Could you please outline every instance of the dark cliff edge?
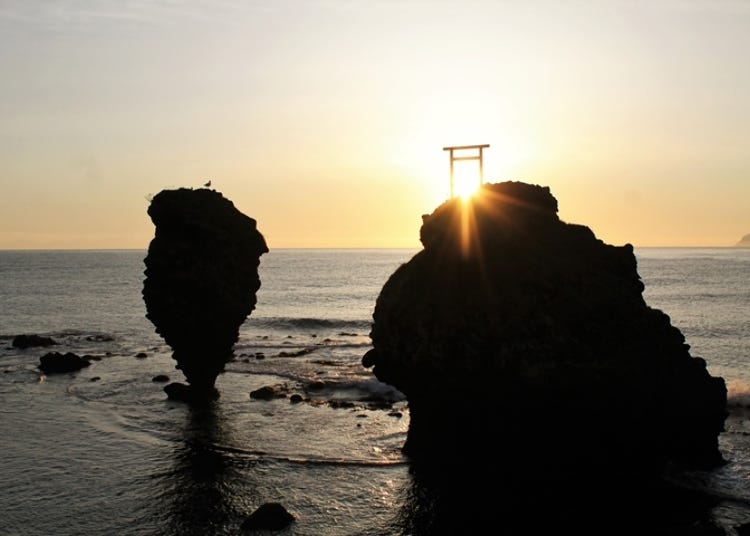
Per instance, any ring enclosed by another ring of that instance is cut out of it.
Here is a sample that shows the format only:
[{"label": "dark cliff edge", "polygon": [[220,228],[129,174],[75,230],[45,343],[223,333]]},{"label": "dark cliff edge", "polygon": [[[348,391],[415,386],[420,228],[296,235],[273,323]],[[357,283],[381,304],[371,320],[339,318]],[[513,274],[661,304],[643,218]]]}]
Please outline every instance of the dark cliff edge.
[{"label": "dark cliff edge", "polygon": [[232,356],[233,347],[239,337],[239,328],[255,307],[257,290],[261,287],[258,272],[260,256],[268,251],[265,239],[257,229],[255,220],[241,213],[230,201],[214,190],[182,188],[162,191],[153,198],[147,211],[155,226],[155,235],[149,246],[145,261],[145,279],[142,293],[147,309],[146,315],[173,351],[173,357],[189,383],[189,388],[173,383],[164,389],[172,398],[211,398],[219,395],[214,386],[217,377]]},{"label": "dark cliff edge", "polygon": [[736,243],[734,247],[739,247],[750,248],[750,234],[745,234],[742,238],[738,243]]},{"label": "dark cliff edge", "polygon": [[518,485],[537,490],[609,490],[661,478],[670,468],[715,468],[725,463],[717,444],[726,416],[726,387],[723,379],[709,375],[704,359],[692,356],[681,332],[671,322],[667,313],[647,306],[632,245],[606,245],[586,226],[564,223],[557,216],[557,201],[547,188],[518,181],[485,185],[471,201],[449,200],[424,217],[420,233],[424,248],[392,274],[377,297],[371,334],[373,347],[363,358],[363,366],[372,367],[376,377],[402,391],[408,399],[411,419],[404,450],[414,464],[464,472],[477,465],[502,477],[511,488]]}]

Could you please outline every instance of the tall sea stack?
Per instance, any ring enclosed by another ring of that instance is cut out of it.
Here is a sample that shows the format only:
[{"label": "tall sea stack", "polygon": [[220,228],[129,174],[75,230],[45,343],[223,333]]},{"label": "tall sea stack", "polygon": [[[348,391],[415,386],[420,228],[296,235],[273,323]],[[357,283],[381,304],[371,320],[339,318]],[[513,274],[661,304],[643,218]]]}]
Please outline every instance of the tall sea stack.
[{"label": "tall sea stack", "polygon": [[256,293],[260,286],[258,271],[260,256],[268,251],[265,239],[256,228],[256,221],[237,210],[232,202],[214,190],[182,188],[162,191],[153,198],[147,211],[155,226],[155,236],[150,243],[145,263],[145,280],[142,294],[147,308],[146,316],[173,351],[173,356],[191,387],[179,389],[173,384],[164,389],[171,395],[188,398],[211,398],[217,396],[215,380],[232,356],[232,349],[239,336],[239,328],[256,306]]},{"label": "tall sea stack", "polygon": [[424,248],[391,275],[376,301],[371,334],[373,348],[363,358],[363,366],[372,367],[376,377],[402,391],[408,398],[411,419],[404,450],[415,461],[436,461],[443,467],[475,460],[530,481],[574,483],[582,478],[609,480],[660,476],[667,466],[713,468],[724,462],[717,443],[726,418],[726,391],[724,379],[710,376],[703,359],[691,356],[685,338],[665,313],[646,305],[632,245],[606,245],[586,226],[564,223],[557,215],[557,202],[548,188],[519,182],[487,184],[470,200],[451,199],[423,218],[420,236]]}]

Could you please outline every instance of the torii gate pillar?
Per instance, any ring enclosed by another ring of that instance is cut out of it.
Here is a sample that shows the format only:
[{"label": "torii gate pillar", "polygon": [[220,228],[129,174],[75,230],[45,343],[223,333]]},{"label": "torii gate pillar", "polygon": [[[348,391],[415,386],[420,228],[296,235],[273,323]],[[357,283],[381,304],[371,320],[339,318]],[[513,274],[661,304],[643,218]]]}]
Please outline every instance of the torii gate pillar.
[{"label": "torii gate pillar", "polygon": [[[478,145],[454,146],[444,147],[443,151],[450,151],[450,197],[454,198],[454,161],[478,160],[479,164],[479,182],[480,188],[483,183],[483,149],[491,147],[489,144],[482,144]],[[470,150],[471,149],[478,150],[478,155],[470,156],[454,156],[454,151]]]}]

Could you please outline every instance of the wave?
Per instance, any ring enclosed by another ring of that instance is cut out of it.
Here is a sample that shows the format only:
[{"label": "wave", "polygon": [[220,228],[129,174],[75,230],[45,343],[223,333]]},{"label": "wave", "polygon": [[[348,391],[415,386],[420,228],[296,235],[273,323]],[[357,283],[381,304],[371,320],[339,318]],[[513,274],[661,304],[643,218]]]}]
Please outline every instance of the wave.
[{"label": "wave", "polygon": [[10,334],[0,334],[0,340],[10,340],[22,335],[34,335],[61,339],[68,338],[84,338],[89,341],[102,342],[109,342],[115,340],[117,336],[113,333],[97,331],[85,331],[77,329],[62,329],[64,330],[42,331],[26,331],[22,333]]},{"label": "wave", "polygon": [[210,446],[214,451],[226,453],[256,461],[264,461],[279,462],[300,465],[343,466],[377,467],[398,466],[408,465],[408,461],[401,456],[390,459],[386,458],[376,459],[360,459],[352,458],[315,456],[274,454],[266,451],[248,449],[214,444]]},{"label": "wave", "polygon": [[368,320],[342,319],[319,318],[301,317],[297,318],[287,317],[252,317],[247,320],[254,326],[257,326],[283,330],[337,329],[344,330],[371,330],[372,322]]}]

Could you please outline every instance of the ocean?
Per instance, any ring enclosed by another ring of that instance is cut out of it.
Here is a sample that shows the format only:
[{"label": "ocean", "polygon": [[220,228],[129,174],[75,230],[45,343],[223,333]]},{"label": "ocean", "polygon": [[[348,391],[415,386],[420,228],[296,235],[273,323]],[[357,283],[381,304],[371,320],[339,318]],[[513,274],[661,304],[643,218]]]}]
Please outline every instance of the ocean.
[{"label": "ocean", "polygon": [[[171,357],[171,351],[146,318],[141,293],[146,250],[46,251],[0,251],[0,519],[1,535],[236,535],[243,520],[263,502],[280,502],[297,518],[281,535],[427,535],[437,532],[430,522],[429,499],[401,453],[409,423],[408,403],[400,392],[376,380],[360,359],[370,347],[369,331],[375,299],[390,274],[417,251],[406,249],[274,249],[260,258],[258,304],[241,328],[234,357],[216,383],[222,397],[207,411],[167,399],[157,375],[168,375],[172,381],[185,381]],[[729,391],[729,418],[719,443],[728,465],[715,470],[685,474],[681,483],[721,498],[709,515],[730,536],[737,535],[736,527],[750,520],[750,248],[636,248],[636,254],[648,304],[667,313],[686,338],[693,356],[704,358],[712,375],[724,377]],[[43,375],[38,369],[39,357],[50,350],[91,356],[91,365],[75,373]],[[57,347],[20,349],[11,346],[14,335],[36,334],[54,338]],[[266,385],[307,400],[291,404],[289,396],[262,401],[249,394]]]}]

